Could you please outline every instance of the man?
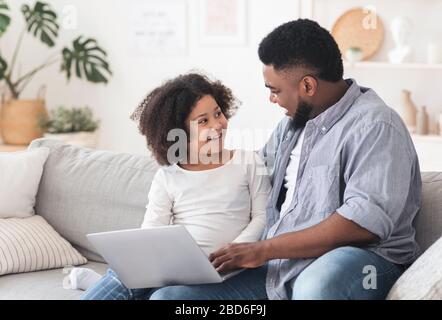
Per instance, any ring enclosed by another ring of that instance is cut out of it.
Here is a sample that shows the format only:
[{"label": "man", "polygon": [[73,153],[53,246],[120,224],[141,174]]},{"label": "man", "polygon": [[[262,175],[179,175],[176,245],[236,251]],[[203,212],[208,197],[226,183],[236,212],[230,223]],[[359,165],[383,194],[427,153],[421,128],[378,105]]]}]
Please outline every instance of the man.
[{"label": "man", "polygon": [[415,260],[419,253],[412,222],[419,209],[421,200],[421,184],[418,160],[409,133],[398,115],[381,100],[373,90],[359,86],[354,79],[343,80],[342,60],[337,44],[329,33],[315,22],[301,19],[280,25],[261,42],[258,53],[263,65],[265,85],[270,91],[270,101],[287,110],[286,117],[278,125],[271,138],[261,152],[272,174],[272,191],[267,208],[267,226],[262,242],[231,244],[213,253],[209,258],[220,273],[242,267],[248,269],[224,283],[198,286],[175,286],[158,290],[150,299],[384,299],[391,287],[407,266]]}]

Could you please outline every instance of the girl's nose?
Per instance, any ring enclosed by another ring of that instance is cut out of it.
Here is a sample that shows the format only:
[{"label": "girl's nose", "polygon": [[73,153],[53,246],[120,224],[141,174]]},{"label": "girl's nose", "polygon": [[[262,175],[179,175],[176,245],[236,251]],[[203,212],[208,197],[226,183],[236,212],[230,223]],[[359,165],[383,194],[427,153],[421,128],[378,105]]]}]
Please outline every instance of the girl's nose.
[{"label": "girl's nose", "polygon": [[222,129],[223,126],[221,122],[218,121],[214,124],[213,129],[218,131]]}]

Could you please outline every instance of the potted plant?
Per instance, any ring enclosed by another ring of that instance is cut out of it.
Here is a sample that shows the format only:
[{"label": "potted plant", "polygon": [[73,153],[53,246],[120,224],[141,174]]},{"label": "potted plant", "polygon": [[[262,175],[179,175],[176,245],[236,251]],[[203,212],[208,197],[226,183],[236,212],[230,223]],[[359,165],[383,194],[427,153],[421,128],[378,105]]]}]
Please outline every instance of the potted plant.
[{"label": "potted plant", "polygon": [[[2,111],[0,117],[0,124],[3,141],[8,144],[27,144],[35,138],[41,137],[43,133],[38,125],[38,119],[47,115],[43,96],[33,100],[23,100],[19,98],[26,87],[37,73],[43,69],[55,64],[60,63],[60,71],[66,75],[68,82],[73,74],[77,77],[92,83],[107,83],[109,78],[112,74],[107,59],[107,54],[97,43],[96,39],[80,36],[74,39],[70,47],[56,48],[56,40],[58,36],[59,26],[57,15],[49,4],[37,0],[32,8],[28,4],[21,5],[21,11],[23,15],[25,24],[23,29],[18,38],[15,49],[10,60],[6,59],[0,51],[0,83],[5,83],[7,89],[6,96],[2,104]],[[16,66],[22,42],[26,35],[36,37],[41,43],[49,48],[53,48],[54,52],[40,65],[19,76],[16,71]],[[10,23],[9,8],[5,0],[0,0],[0,38],[7,29]]]},{"label": "potted plant", "polygon": [[92,148],[96,148],[98,135],[97,134],[99,125],[99,121],[93,119],[93,113],[89,107],[79,107],[67,108],[63,106],[59,106],[50,112],[50,117],[43,116],[39,118],[39,127],[45,132],[44,137],[60,140],[66,143]]},{"label": "potted plant", "polygon": [[363,54],[363,52],[361,48],[357,47],[349,47],[345,53],[345,59],[351,63],[354,63],[362,60]]}]

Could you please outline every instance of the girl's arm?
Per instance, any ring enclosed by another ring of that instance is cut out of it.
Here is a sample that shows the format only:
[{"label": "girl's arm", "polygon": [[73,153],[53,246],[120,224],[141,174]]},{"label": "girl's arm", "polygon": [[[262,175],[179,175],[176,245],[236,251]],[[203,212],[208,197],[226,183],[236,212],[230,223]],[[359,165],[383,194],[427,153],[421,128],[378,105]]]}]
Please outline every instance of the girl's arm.
[{"label": "girl's arm", "polygon": [[254,152],[249,155],[251,157],[247,164],[248,170],[249,187],[251,200],[251,220],[248,225],[233,242],[254,242],[260,240],[266,225],[266,207],[271,187],[269,175],[264,163],[258,155]]},{"label": "girl's arm", "polygon": [[172,205],[173,203],[169,194],[166,187],[166,178],[164,173],[162,169],[160,168],[155,175],[152,182],[148,197],[148,203],[146,206],[146,212],[144,218],[141,228],[162,226],[171,224],[172,212]]}]

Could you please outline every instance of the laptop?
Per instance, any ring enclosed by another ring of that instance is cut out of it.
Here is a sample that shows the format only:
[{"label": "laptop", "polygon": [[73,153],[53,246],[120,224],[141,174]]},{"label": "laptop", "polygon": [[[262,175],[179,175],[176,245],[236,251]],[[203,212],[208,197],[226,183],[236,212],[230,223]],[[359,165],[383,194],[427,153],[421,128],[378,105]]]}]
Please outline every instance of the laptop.
[{"label": "laptop", "polygon": [[117,274],[122,283],[129,289],[162,287],[173,285],[186,285],[216,283],[222,282],[244,270],[240,269],[226,274],[219,274],[204,253],[184,226],[178,225],[170,225],[150,228],[121,230],[99,233],[87,234],[88,239],[109,265]]}]

